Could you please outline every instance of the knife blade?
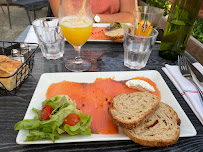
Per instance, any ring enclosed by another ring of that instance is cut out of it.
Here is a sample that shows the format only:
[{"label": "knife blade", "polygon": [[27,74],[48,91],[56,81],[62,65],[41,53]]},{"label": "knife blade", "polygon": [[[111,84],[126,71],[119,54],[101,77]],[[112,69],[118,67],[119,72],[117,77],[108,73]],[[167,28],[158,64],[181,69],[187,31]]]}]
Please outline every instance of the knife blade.
[{"label": "knife blade", "polygon": [[198,79],[200,83],[203,83],[203,75],[198,71],[200,70],[197,70],[195,66],[186,58],[188,64],[192,71],[195,75],[197,79]]}]

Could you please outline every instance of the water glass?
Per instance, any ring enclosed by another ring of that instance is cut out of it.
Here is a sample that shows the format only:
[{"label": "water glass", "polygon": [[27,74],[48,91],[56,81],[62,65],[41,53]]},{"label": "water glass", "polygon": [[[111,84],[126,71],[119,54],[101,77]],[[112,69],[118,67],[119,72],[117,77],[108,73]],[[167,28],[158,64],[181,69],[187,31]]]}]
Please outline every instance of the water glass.
[{"label": "water glass", "polygon": [[42,18],[34,20],[32,24],[35,32],[37,36],[40,48],[43,55],[46,59],[58,59],[62,57],[63,57],[64,51],[64,47],[65,43],[64,38],[61,32],[61,30],[59,24],[58,18],[50,17],[45,17],[47,18]]},{"label": "water glass", "polygon": [[139,6],[136,10],[135,8],[133,12],[134,16],[134,24],[137,25],[141,23],[143,24],[145,20],[146,21],[150,22],[151,26],[154,26],[152,27],[158,29],[158,24],[162,16],[163,16],[164,10],[160,8],[149,6]]},{"label": "water glass", "polygon": [[124,44],[123,42],[124,50],[124,65],[130,68],[131,69],[140,69],[144,67],[145,67],[152,50],[152,48],[155,43],[158,33],[158,32],[156,29],[152,28],[152,31],[150,36],[136,36],[134,31],[135,31],[133,26],[127,26],[124,30]]}]

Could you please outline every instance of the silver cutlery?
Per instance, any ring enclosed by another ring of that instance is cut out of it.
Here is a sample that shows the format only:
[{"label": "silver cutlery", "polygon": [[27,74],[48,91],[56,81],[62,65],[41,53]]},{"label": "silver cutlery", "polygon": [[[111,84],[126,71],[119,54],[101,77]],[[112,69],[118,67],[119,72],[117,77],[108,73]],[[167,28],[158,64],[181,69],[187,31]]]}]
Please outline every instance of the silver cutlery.
[{"label": "silver cutlery", "polygon": [[202,87],[203,85],[203,75],[198,71],[200,70],[196,69],[195,65],[194,67],[193,65],[187,58],[186,56],[186,58],[187,62],[191,70],[192,71],[199,82]]},{"label": "silver cutlery", "polygon": [[183,56],[178,56],[178,63],[181,74],[191,82],[197,89],[198,94],[201,102],[203,106],[203,94],[202,92],[196,83],[195,83],[191,74],[191,72],[189,68],[188,64],[185,57]]}]

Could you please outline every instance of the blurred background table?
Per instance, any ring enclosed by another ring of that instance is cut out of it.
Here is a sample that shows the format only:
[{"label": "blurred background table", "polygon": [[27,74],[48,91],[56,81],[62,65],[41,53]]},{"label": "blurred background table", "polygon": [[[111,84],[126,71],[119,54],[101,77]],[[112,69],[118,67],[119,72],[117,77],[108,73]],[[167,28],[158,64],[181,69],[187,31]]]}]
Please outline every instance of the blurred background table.
[{"label": "blurred background table", "polygon": [[[72,143],[40,145],[19,145],[15,142],[18,131],[14,131],[14,125],[19,121],[23,119],[28,106],[30,102],[35,89],[40,77],[43,73],[66,72],[70,72],[64,67],[64,63],[68,58],[73,58],[74,54],[72,46],[66,43],[66,48],[64,58],[57,60],[46,60],[42,55],[39,48],[35,54],[35,58],[34,67],[32,73],[22,86],[15,96],[6,96],[0,97],[0,137],[0,151],[61,151],[106,151],[114,151],[118,152],[125,151],[190,151],[203,151],[203,130],[201,124],[177,90],[162,70],[161,68],[167,63],[170,64],[177,64],[172,61],[168,61],[159,57],[158,54],[159,44],[155,44],[146,67],[141,70],[157,70],[161,74],[164,79],[179,103],[194,126],[197,131],[197,135],[193,137],[181,138],[173,146],[161,148],[153,147],[144,147],[133,142],[131,140],[127,141],[105,141]],[[87,42],[82,49],[82,56],[89,58],[92,62],[92,66],[89,70],[89,72],[124,71],[136,71],[128,68],[123,65],[123,60],[124,56],[122,43],[115,43]],[[29,27],[18,37],[17,41],[23,42],[29,29]],[[191,61],[194,62],[195,61],[186,51],[186,55],[189,56]]]}]

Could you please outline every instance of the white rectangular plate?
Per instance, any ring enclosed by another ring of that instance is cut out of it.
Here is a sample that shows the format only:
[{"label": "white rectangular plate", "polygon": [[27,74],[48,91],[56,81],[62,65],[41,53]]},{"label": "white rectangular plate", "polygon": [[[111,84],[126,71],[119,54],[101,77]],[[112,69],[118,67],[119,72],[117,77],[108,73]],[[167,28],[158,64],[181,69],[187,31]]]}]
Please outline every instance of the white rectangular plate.
[{"label": "white rectangular plate", "polygon": [[[97,72],[63,73],[48,73],[42,74],[39,81],[30,103],[26,113],[24,119],[33,119],[36,114],[32,110],[33,107],[41,109],[41,103],[46,99],[45,95],[48,88],[52,83],[60,82],[64,80],[82,83],[90,83],[94,82],[98,78],[110,78],[108,77],[115,78],[117,81],[130,79],[134,77],[141,76],[147,77],[157,84],[157,86],[161,93],[162,101],[166,103],[172,107],[176,111],[178,115],[181,120],[180,131],[180,137],[188,137],[196,135],[196,131],[194,127],[175,98],[162,77],[159,72],[152,70],[147,71],[136,71],[104,72]],[[100,141],[123,140],[131,140],[124,134],[122,129],[119,129],[119,134],[110,135],[94,134],[90,136],[86,135],[77,135],[73,136],[63,135],[59,139],[54,142],[57,143],[79,142],[96,141]],[[27,130],[20,130],[15,141],[19,144],[48,144],[53,143],[52,141],[47,139],[43,140],[25,142],[26,136],[29,134]]]},{"label": "white rectangular plate", "polygon": [[[108,27],[110,24],[111,23],[93,23],[93,27]],[[87,42],[114,42],[117,43],[115,41],[109,40],[89,40],[88,38]],[[132,25],[130,23],[126,23],[128,25]]]}]

